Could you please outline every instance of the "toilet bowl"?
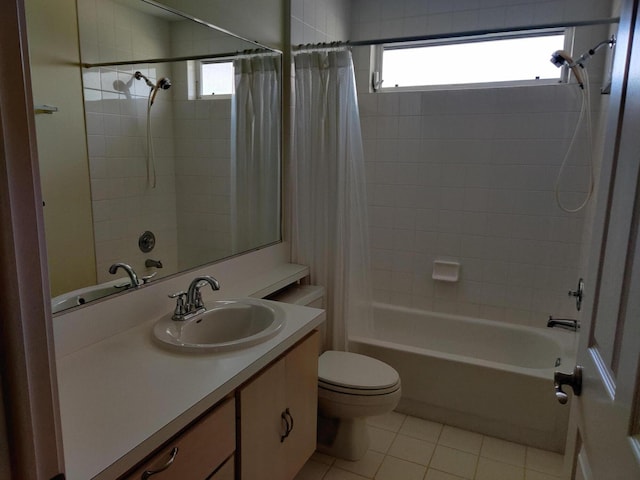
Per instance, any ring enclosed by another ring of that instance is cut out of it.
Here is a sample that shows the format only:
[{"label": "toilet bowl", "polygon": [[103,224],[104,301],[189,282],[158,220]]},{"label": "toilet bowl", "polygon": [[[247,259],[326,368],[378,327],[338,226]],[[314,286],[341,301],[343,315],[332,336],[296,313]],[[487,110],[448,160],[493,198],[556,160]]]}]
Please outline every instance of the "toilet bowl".
[{"label": "toilet bowl", "polygon": [[326,351],[319,358],[318,375],[319,379],[318,390],[318,450],[329,455],[349,460],[359,460],[367,451],[369,444],[369,435],[366,421],[367,417],[381,415],[392,411],[398,404],[401,394],[400,378],[396,370],[379,360],[355,353],[336,351]]},{"label": "toilet bowl", "polygon": [[[398,404],[401,394],[401,383],[397,371],[390,366],[376,359],[355,353],[328,350],[321,354],[318,361],[318,438],[317,450],[335,457],[353,461],[361,459],[367,451],[369,444],[369,434],[366,422],[367,417],[381,415],[392,411]],[[272,299],[279,301],[322,308],[324,289],[316,286],[298,285],[288,289]]]}]

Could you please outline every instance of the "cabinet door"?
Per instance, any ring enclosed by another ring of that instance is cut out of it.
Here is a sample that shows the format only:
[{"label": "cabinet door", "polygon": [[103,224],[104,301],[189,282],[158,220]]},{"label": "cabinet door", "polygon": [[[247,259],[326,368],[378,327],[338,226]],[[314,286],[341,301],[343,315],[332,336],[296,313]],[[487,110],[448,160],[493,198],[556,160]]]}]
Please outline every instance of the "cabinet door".
[{"label": "cabinet door", "polygon": [[123,478],[127,480],[139,480],[146,477],[152,480],[201,480],[207,477],[227,459],[232,455],[235,449],[235,403],[233,397],[225,402],[177,437],[155,454],[139,468]]},{"label": "cabinet door", "polygon": [[281,416],[284,410],[285,398],[285,360],[281,358],[240,389],[239,396],[239,406],[240,464],[241,480],[278,480],[283,478],[283,445],[280,438],[285,432],[284,422]]},{"label": "cabinet door", "polygon": [[235,476],[235,470],[234,468],[235,458],[236,457],[232,456],[211,476],[206,479],[209,480],[234,480]]},{"label": "cabinet door", "polygon": [[283,443],[286,451],[285,476],[286,480],[294,478],[316,448],[317,410],[318,361],[319,333],[316,331],[292,350],[286,357],[286,405],[293,420],[293,428],[290,434]]}]

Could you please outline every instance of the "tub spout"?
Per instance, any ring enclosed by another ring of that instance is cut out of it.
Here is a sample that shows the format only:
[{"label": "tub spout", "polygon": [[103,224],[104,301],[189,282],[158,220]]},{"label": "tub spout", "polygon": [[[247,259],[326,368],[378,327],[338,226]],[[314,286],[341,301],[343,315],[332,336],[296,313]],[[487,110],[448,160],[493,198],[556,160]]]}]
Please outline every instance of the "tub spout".
[{"label": "tub spout", "polygon": [[547,323],[547,327],[552,328],[556,327],[565,329],[570,330],[575,332],[579,330],[580,324],[578,320],[572,319],[555,319],[550,315]]}]

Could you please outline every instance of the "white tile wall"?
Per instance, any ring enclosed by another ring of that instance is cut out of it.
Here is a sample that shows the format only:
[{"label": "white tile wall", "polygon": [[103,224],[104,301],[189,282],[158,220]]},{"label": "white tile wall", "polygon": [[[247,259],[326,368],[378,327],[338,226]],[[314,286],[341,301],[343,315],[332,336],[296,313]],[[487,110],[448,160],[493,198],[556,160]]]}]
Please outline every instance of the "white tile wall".
[{"label": "white tile wall", "polygon": [[608,0],[434,0],[352,0],[352,22],[351,39],[356,40],[430,34],[436,34],[557,22],[598,18],[604,18],[610,15],[611,4]]},{"label": "white tile wall", "polygon": [[339,40],[347,40],[349,36],[350,2],[343,0],[291,0],[291,41],[293,45],[310,43],[329,42]]},{"label": "white tile wall", "polygon": [[[176,154],[176,184],[178,223],[178,240],[180,247],[178,254],[178,268],[182,270],[200,265],[203,259],[225,258],[231,254],[230,188],[231,162],[231,100],[227,98],[208,100],[195,99],[193,94],[185,86],[192,82],[188,75],[188,67],[186,62],[174,65],[173,72],[177,83],[183,87],[174,92],[174,102]],[[182,28],[181,22],[176,22],[171,27],[173,55],[181,55],[199,48],[198,38],[193,38],[191,29]],[[211,52],[215,48],[226,48],[226,44],[213,45],[208,43],[205,50]]]},{"label": "white tile wall", "polygon": [[[83,70],[83,77],[94,222],[94,231],[98,282],[113,280],[107,269],[113,262],[127,262],[141,275],[151,274],[154,269],[146,269],[143,262],[147,257],[161,260],[167,270],[176,271],[177,257],[176,194],[174,172],[174,147],[171,90],[159,92],[152,109],[152,125],[157,176],[157,189],[149,188],[146,175],[146,108],[149,89],[143,82],[133,78],[133,73],[138,69],[153,82],[164,76],[171,76],[170,66],[154,65],[141,65]],[[83,0],[78,2],[81,29],[81,47],[83,60],[110,61],[119,59],[163,57],[169,53],[168,26],[163,20],[151,20],[141,13],[110,0]],[[138,247],[138,237],[146,230],[152,230],[156,236],[157,246],[151,254],[143,254]]]},{"label": "white tile wall", "polygon": [[[230,201],[229,194],[231,105],[229,99],[210,101],[194,100],[185,62],[177,64],[160,64],[83,70],[94,216],[98,282],[109,280],[108,267],[117,260],[129,263],[140,273],[149,274],[144,265],[145,258],[160,259],[168,272],[201,265],[203,259],[223,258],[230,255]],[[207,30],[205,35],[183,27],[183,22],[168,22],[142,14],[110,0],[83,0],[78,3],[82,29],[82,58],[106,61],[178,56],[201,49],[213,52],[211,42],[216,41],[215,47],[235,51],[238,43],[233,48]],[[142,81],[132,80],[132,73],[139,70],[153,82],[164,75],[173,79],[173,88],[158,93],[151,111],[158,183],[157,189],[149,189],[146,180],[146,108],[149,89]],[[138,250],[137,237],[146,229],[156,233],[157,245],[152,253],[144,254]]]},{"label": "white tile wall", "polygon": [[[580,273],[584,213],[568,215],[556,207],[553,191],[555,179],[578,116],[579,98],[575,85],[557,85],[520,88],[390,93],[368,93],[369,48],[363,47],[354,49],[367,174],[372,256],[376,300],[542,327],[550,314],[572,316],[577,314],[566,292],[574,286]],[[567,1],[524,2],[520,0],[418,1],[352,0],[352,36],[357,39],[435,33],[609,16],[610,1],[579,2]],[[589,170],[584,147],[570,159],[570,166],[561,184],[563,201],[576,206],[585,195]],[[462,265],[460,282],[451,285],[431,280],[432,263],[435,258],[457,259]],[[600,41],[601,29],[585,30],[577,35],[576,43],[587,44]],[[595,94],[593,102],[596,120],[601,97]],[[595,71],[591,78],[602,78]]]}]

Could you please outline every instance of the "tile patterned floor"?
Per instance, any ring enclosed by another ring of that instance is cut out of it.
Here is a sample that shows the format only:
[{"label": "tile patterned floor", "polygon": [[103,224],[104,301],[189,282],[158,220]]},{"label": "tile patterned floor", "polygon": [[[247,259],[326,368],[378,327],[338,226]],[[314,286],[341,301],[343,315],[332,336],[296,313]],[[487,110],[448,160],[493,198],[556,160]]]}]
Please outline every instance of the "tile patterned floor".
[{"label": "tile patterned floor", "polygon": [[356,462],[349,462],[316,452],[294,480],[512,480],[567,480],[562,476],[564,456],[557,454],[401,414],[393,412],[387,415],[369,419],[371,445],[364,458]]}]

